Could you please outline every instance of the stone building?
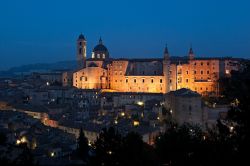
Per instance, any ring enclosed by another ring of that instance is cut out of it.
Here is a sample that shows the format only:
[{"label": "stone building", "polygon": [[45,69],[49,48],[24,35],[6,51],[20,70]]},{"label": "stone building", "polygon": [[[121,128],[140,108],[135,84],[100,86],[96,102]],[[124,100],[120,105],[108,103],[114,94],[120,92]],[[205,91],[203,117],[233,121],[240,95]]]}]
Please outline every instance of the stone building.
[{"label": "stone building", "polygon": [[201,95],[196,92],[192,91],[188,89],[183,88],[178,90],[170,92],[165,95],[164,104],[167,109],[171,111],[172,116],[176,121],[178,124],[189,123],[197,124],[204,127],[205,122],[204,117],[206,117],[202,108],[202,104]]},{"label": "stone building", "polygon": [[[163,58],[143,59],[121,59],[123,58],[115,59],[110,57],[108,49],[103,43],[102,39],[100,39],[98,45],[93,49],[91,58],[86,59],[86,38],[81,34],[77,41],[78,62],[82,61],[80,66],[79,64],[79,69],[73,73],[73,86],[80,89],[106,89],[118,92],[132,92],[155,93],[165,93],[183,88],[187,88],[197,92],[203,95],[211,95],[215,96],[219,95],[219,86],[218,82],[219,78],[226,76],[233,70],[239,70],[238,60],[229,58],[200,58],[195,56],[192,48],[188,51],[188,56],[182,57],[170,57],[167,46],[164,51]],[[230,63],[237,64],[233,67],[227,67]]]}]

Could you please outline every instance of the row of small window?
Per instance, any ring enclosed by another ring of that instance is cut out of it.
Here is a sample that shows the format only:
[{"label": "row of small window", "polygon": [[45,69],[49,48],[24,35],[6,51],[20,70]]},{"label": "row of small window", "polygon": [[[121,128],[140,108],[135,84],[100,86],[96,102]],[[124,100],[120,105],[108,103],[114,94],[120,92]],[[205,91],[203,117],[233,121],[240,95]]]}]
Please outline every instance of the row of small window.
[{"label": "row of small window", "polygon": [[[179,69],[178,74],[182,74],[182,71],[180,70]],[[203,74],[204,73],[201,69],[200,73]],[[208,69],[207,72],[208,75],[210,73]],[[189,71],[186,71],[186,74],[189,74]],[[197,71],[194,71],[194,74],[197,74]],[[171,74],[171,71],[168,72]]]},{"label": "row of small window", "polygon": [[[200,74],[204,74],[204,73],[201,69]],[[210,73],[208,69],[207,72],[208,75]],[[194,74],[197,74],[196,70],[195,72],[194,70]]]},{"label": "row of small window", "polygon": [[[203,89],[207,90],[205,91],[208,91],[208,87],[207,87]],[[197,91],[197,89],[199,88],[195,87],[195,91]],[[200,86],[200,90],[203,90],[202,86],[201,88]]]},{"label": "row of small window", "polygon": [[[145,83],[145,79],[142,79],[142,83]],[[154,79],[151,79],[151,83],[154,83]],[[164,81],[161,79],[158,81],[161,83]],[[137,81],[137,79],[134,79],[134,83],[138,82]],[[128,79],[126,79],[126,83],[128,83]]]},{"label": "row of small window", "polygon": [[[182,79],[180,78],[178,78],[178,83],[181,83],[182,81]],[[188,81],[190,80],[186,79],[186,83],[190,82]],[[172,83],[172,80],[170,78],[170,83]]]},{"label": "row of small window", "polygon": [[[160,91],[164,90],[162,89],[164,88],[160,87]],[[139,88],[138,86],[138,90],[141,90],[140,86]],[[147,91],[149,91],[149,87],[147,87]],[[130,90],[132,90],[132,87],[129,87]]]},{"label": "row of small window", "polygon": [[103,58],[104,59],[105,58],[105,54],[99,55],[101,54],[97,54],[97,57],[95,57],[95,53],[93,51],[92,56],[92,58]]},{"label": "row of small window", "polygon": [[[200,64],[202,67],[204,63],[202,62]],[[211,63],[207,62],[207,66],[211,65],[209,64]],[[195,65],[197,65],[196,61],[194,64]],[[212,64],[215,65],[215,63]]]}]

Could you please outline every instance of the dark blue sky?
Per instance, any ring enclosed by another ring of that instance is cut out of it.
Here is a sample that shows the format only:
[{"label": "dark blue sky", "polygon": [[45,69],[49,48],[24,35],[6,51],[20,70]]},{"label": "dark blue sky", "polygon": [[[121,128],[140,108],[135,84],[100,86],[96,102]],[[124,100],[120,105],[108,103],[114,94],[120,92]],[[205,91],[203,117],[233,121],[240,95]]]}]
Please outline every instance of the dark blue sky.
[{"label": "dark blue sky", "polygon": [[131,58],[136,57],[140,58],[161,57],[166,41],[168,44],[170,53],[174,56],[185,56],[191,43],[197,56],[229,56],[250,58],[250,2],[247,0],[239,0],[235,1],[227,0],[101,0],[97,1],[93,0],[8,0],[0,2],[0,51],[1,61],[0,69],[6,69],[13,66],[41,62],[52,62],[75,59],[75,41],[81,31],[87,39],[87,50],[89,57],[91,51],[97,42],[100,36],[102,36],[104,43],[108,48],[112,57],[126,57]]}]

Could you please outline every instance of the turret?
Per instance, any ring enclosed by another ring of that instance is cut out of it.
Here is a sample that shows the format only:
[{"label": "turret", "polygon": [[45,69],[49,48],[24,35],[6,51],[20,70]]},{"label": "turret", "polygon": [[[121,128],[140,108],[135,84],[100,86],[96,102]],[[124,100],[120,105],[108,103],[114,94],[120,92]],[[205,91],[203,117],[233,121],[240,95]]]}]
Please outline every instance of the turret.
[{"label": "turret", "polygon": [[81,69],[85,67],[86,65],[86,42],[87,42],[83,34],[80,34],[77,40],[77,65],[78,69]]},{"label": "turret", "polygon": [[193,60],[194,58],[194,53],[192,47],[192,45],[189,50],[188,56],[189,58],[189,60]]}]

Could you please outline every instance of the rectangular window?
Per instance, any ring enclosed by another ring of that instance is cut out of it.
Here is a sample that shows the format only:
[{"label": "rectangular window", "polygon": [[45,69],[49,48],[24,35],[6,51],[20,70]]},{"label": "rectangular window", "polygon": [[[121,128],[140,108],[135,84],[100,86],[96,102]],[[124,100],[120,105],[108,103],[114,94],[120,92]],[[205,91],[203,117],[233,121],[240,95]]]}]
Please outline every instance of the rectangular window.
[{"label": "rectangular window", "polygon": [[87,81],[87,77],[85,77],[85,81]]},{"label": "rectangular window", "polygon": [[201,66],[203,66],[203,62],[201,62]]},{"label": "rectangular window", "polygon": [[186,74],[188,74],[188,71],[186,71]]},{"label": "rectangular window", "polygon": [[142,79],[142,83],[146,82],[144,81],[146,80]]},{"label": "rectangular window", "polygon": [[201,71],[201,74],[203,74],[203,71]]},{"label": "rectangular window", "polygon": [[209,74],[209,70],[208,69],[207,74]]},{"label": "rectangular window", "polygon": [[162,83],[162,79],[160,79],[160,83]]},{"label": "rectangular window", "polygon": [[194,71],[194,74],[196,74],[196,71]]},{"label": "rectangular window", "polygon": [[128,83],[128,79],[126,79],[126,83]]},{"label": "rectangular window", "polygon": [[136,83],[136,79],[134,79],[134,83]]},{"label": "rectangular window", "polygon": [[188,79],[186,79],[186,83],[188,83]]},{"label": "rectangular window", "polygon": [[151,83],[155,82],[153,81],[155,80],[151,79]]},{"label": "rectangular window", "polygon": [[172,80],[170,78],[169,82],[172,83]]}]

